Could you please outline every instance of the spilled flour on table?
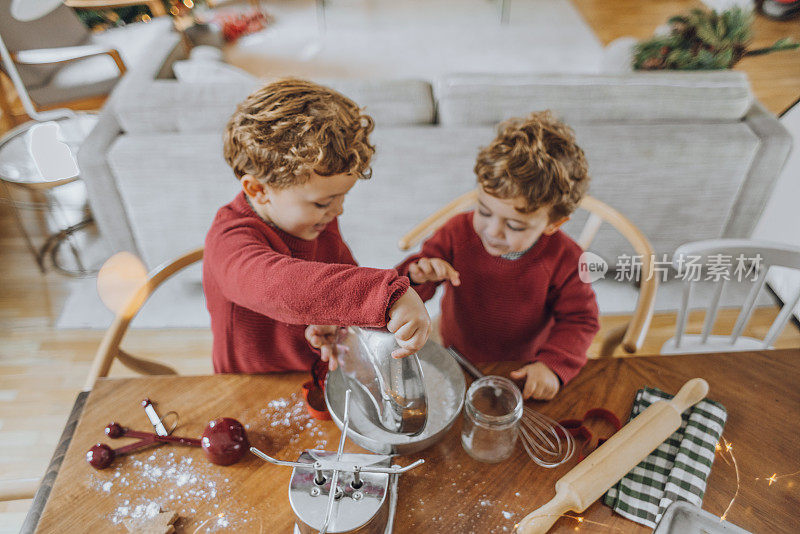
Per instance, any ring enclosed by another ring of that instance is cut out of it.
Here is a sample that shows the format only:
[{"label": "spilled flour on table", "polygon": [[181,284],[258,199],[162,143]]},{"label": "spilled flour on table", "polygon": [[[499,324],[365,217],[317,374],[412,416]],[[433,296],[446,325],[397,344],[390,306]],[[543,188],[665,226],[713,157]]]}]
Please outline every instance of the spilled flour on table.
[{"label": "spilled flour on table", "polygon": [[[249,510],[239,509],[229,497],[233,487],[223,469],[204,460],[196,461],[191,457],[183,456],[190,451],[174,451],[175,447],[162,446],[157,449],[140,453],[143,459],[137,459],[135,455],[118,459],[115,463],[115,469],[93,473],[90,487],[116,496],[120,501],[108,519],[116,526],[129,518],[153,518],[162,510],[176,511],[183,522],[198,523],[206,522],[200,532],[216,532],[234,523],[244,528],[252,521]],[[197,509],[207,506],[209,502],[213,503],[210,510],[200,513]],[[144,496],[159,495],[153,499]]]},{"label": "spilled flour on table", "polygon": [[[230,476],[235,466],[224,467],[211,464],[200,449],[168,444],[117,458],[109,469],[98,471],[90,470],[89,487],[102,495],[112,495],[116,505],[108,519],[112,524],[121,526],[127,518],[153,518],[161,511],[175,511],[180,517],[176,525],[178,532],[260,532],[263,528],[259,516],[265,512],[242,504],[234,495],[237,486]],[[296,460],[302,450],[309,448],[325,448],[327,444],[321,423],[309,417],[300,394],[294,394],[289,397],[270,401],[265,407],[246,410],[237,418],[242,422],[253,445],[273,452],[279,449],[281,458]],[[257,463],[251,463],[253,470],[261,466]]]},{"label": "spilled flour on table", "polygon": [[[266,406],[258,411],[255,417],[257,422],[252,424],[244,424],[248,434],[254,432],[259,435],[269,436],[269,448],[264,452],[280,451],[278,459],[295,461],[305,449],[325,449],[328,444],[323,431],[323,423],[310,417],[306,409],[305,402],[300,394],[294,393],[287,398],[281,398],[270,401]],[[249,409],[242,417],[250,413]],[[262,448],[256,443],[252,444],[257,447]]]},{"label": "spilled flour on table", "polygon": [[[457,532],[461,534],[498,534],[506,532],[513,532],[517,518],[524,517],[530,511],[523,503],[493,500],[491,493],[494,485],[490,480],[477,481],[470,481],[470,486],[483,491],[475,497],[469,510],[446,517],[442,515],[431,515],[431,511],[425,498],[415,499],[412,506],[404,505],[401,494],[398,505],[399,509],[404,509],[408,512],[403,516],[403,524],[410,532]],[[420,479],[418,483],[427,487],[423,490],[433,494],[438,491],[434,486],[427,486],[431,483],[424,479]],[[405,475],[407,479],[414,477],[413,472]]]}]

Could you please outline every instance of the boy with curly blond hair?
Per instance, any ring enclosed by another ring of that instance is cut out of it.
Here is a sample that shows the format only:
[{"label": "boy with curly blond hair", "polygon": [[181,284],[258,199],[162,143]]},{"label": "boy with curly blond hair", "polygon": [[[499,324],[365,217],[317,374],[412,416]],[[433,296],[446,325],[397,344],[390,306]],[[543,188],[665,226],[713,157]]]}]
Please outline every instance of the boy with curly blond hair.
[{"label": "boy with curly blond hair", "polygon": [[579,278],[580,247],[559,229],[577,207],[588,188],[589,180],[586,160],[570,129],[545,111],[506,121],[499,126],[498,134],[491,144],[480,151],[475,167],[479,187],[477,209],[453,217],[422,245],[421,252],[408,258],[398,267],[398,271],[409,276],[413,287],[424,300],[431,299],[438,284],[448,281],[441,303],[440,335],[444,345],[453,347],[473,362],[520,360],[530,362],[510,374],[513,379],[524,380],[523,397],[549,400],[586,365],[586,351],[599,328],[597,304],[592,287]]},{"label": "boy with curly blond hair", "polygon": [[[339,232],[337,217],[342,214],[344,197],[359,179],[369,179],[374,148],[368,140],[374,122],[352,101],[331,89],[303,80],[289,79],[267,84],[241,103],[227,124],[224,136],[224,157],[241,183],[242,190],[234,200],[219,210],[206,237],[203,270],[203,285],[213,333],[213,362],[216,373],[257,373],[310,370],[320,357],[334,368],[336,343],[342,325],[389,327],[400,346],[393,354],[396,358],[414,353],[426,343],[431,323],[420,297],[409,289],[409,280],[392,269],[359,268]],[[321,349],[319,355],[308,345]]]}]

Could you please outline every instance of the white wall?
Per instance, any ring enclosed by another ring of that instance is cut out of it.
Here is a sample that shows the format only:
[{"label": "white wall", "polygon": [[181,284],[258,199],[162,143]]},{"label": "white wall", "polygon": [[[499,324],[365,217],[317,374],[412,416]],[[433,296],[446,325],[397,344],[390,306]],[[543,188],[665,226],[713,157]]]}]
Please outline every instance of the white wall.
[{"label": "white wall", "polygon": [[[753,237],[787,244],[800,247],[800,103],[781,117],[782,124],[787,128],[794,138],[792,151],[758,223],[753,233]],[[781,270],[768,278],[770,285],[784,302],[795,296],[800,289],[800,272],[796,271]],[[800,320],[800,303],[794,310],[795,316]]]}]

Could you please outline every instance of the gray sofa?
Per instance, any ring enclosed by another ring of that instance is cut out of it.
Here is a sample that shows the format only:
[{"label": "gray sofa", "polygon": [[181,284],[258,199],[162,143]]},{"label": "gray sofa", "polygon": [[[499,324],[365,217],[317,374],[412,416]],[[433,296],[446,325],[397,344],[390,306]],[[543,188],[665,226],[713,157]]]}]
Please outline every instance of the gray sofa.
[{"label": "gray sofa", "polygon": [[[419,220],[474,185],[473,164],[479,147],[491,141],[499,120],[548,108],[572,125],[588,159],[592,177],[591,194],[617,208],[644,231],[659,254],[668,254],[685,241],[721,237],[749,237],[790,149],[791,137],[776,119],[754,100],[744,73],[727,71],[700,73],[641,73],[617,75],[452,75],[439,80],[320,80],[354,99],[376,119],[373,140],[377,147],[371,180],[358,184],[347,198],[341,222],[343,234],[361,264],[388,268],[404,256],[396,248],[397,239]],[[151,267],[201,243],[217,208],[231,199],[240,187],[221,156],[222,128],[238,102],[263,82],[233,83],[217,80],[204,83],[184,83],[168,78],[168,69],[155,69],[121,84],[104,110],[102,119],[78,155],[98,226],[113,251],[132,250]],[[613,264],[619,255],[633,253],[623,240],[609,228],[602,229],[592,249]],[[604,290],[597,289],[605,312],[624,312],[630,304],[603,306]],[[582,217],[575,217],[566,230],[574,232]],[[678,301],[673,297],[659,307],[670,308]],[[635,299],[635,288],[627,287],[628,300]]]}]

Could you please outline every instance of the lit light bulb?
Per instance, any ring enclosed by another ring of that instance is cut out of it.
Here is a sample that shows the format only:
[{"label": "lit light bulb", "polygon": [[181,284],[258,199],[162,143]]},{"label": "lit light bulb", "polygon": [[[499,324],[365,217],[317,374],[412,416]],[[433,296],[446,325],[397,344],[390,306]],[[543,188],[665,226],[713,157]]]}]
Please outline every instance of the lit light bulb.
[{"label": "lit light bulb", "polygon": [[131,302],[132,298],[147,281],[147,269],[138,257],[126,250],[110,257],[101,268],[97,276],[97,288],[100,299],[108,309],[118,315],[128,310],[137,311],[145,298],[143,294],[136,302]]}]

